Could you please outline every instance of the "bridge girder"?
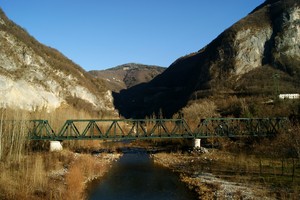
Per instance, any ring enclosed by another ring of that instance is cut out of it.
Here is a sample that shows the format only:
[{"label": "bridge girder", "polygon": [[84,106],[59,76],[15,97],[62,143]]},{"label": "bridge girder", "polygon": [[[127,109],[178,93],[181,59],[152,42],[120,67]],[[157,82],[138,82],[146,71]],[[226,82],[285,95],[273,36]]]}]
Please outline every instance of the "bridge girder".
[{"label": "bridge girder", "polygon": [[67,120],[58,132],[54,131],[47,120],[30,120],[29,137],[32,140],[97,140],[112,139],[116,140],[133,139],[149,139],[172,138],[202,138],[225,137],[261,137],[272,136],[278,133],[287,124],[288,120],[287,118],[208,118],[200,120],[200,121],[196,129],[192,131],[187,123],[184,119],[101,119],[79,120]]}]

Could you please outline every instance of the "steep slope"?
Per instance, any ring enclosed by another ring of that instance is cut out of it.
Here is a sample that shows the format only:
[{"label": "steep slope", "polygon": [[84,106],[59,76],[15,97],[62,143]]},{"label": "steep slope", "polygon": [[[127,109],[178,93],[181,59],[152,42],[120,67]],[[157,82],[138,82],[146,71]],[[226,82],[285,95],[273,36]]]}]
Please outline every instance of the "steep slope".
[{"label": "steep slope", "polygon": [[[247,16],[236,23],[222,33],[214,40],[204,48],[196,52],[180,58],[173,63],[167,70],[147,84],[142,84],[114,94],[116,107],[118,108],[121,114],[127,117],[142,117],[156,113],[162,113],[169,117],[186,105],[189,100],[212,94],[221,93],[238,93],[251,94],[258,93],[268,95],[273,92],[274,88],[272,84],[274,81],[274,75],[279,74],[280,87],[287,92],[299,92],[300,40],[300,2],[297,0],[267,0]],[[264,77],[264,79],[258,79],[258,77]],[[260,89],[264,86],[264,90]]]},{"label": "steep slope", "polygon": [[99,79],[94,78],[80,67],[54,49],[41,44],[32,37],[23,29],[8,19],[0,8],[0,101],[0,106],[4,107],[19,108],[29,110],[44,108],[48,110],[52,110],[63,105],[69,105],[82,108],[97,110],[113,110],[111,94],[105,86],[104,82]]},{"label": "steep slope", "polygon": [[122,89],[130,88],[131,87],[138,84],[148,82],[150,81],[159,74],[160,74],[167,68],[157,66],[140,64],[134,63],[126,63],[128,64],[119,65],[119,66],[104,70],[97,70],[89,71],[89,73],[98,78],[100,78],[106,81],[107,81],[107,86],[110,90],[115,91],[119,91]]}]

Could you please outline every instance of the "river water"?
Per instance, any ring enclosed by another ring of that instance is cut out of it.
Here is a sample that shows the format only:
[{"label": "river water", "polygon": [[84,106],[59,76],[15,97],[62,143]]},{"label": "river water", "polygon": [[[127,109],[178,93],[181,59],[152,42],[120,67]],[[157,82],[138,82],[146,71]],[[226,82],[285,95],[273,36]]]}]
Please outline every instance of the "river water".
[{"label": "river water", "polygon": [[139,149],[128,149],[123,151],[123,155],[117,163],[112,168],[106,176],[101,179],[101,182],[92,189],[89,199],[94,200],[142,200],[190,200],[197,199],[196,194],[188,189],[186,185],[180,182],[178,175],[165,168],[154,165],[146,151]]}]

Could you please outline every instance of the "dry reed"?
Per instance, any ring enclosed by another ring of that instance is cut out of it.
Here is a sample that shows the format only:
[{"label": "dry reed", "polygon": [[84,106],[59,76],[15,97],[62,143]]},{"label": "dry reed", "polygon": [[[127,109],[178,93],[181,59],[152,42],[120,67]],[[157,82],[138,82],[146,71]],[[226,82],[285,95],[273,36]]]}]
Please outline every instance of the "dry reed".
[{"label": "dry reed", "polygon": [[[92,116],[84,111],[80,111],[67,108],[61,108],[54,112],[48,113],[44,110],[31,112],[19,110],[12,110],[8,108],[0,108],[0,199],[65,199],[64,194],[68,194],[69,197],[73,199],[82,198],[85,191],[84,184],[89,178],[97,176],[107,169],[108,165],[94,160],[102,158],[97,158],[89,157],[78,164],[74,157],[74,153],[65,150],[61,152],[55,152],[49,153],[42,149],[37,150],[32,150],[32,144],[29,144],[28,135],[28,121],[32,119],[44,119],[48,120],[55,131],[59,130],[66,119],[83,118],[83,119],[94,118],[98,116]],[[96,149],[101,147],[101,143],[93,141],[80,142],[80,147],[84,147],[88,149]],[[74,142],[69,145],[76,149],[77,144]],[[77,196],[71,196],[72,193]],[[79,193],[75,193],[78,189]],[[69,173],[65,173],[69,170]]]}]

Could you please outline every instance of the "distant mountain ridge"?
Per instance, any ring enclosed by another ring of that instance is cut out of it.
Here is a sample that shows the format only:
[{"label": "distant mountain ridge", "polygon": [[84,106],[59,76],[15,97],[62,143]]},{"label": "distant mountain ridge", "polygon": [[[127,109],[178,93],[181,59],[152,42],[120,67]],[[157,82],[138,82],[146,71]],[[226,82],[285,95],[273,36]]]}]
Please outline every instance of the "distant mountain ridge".
[{"label": "distant mountain ridge", "polygon": [[222,33],[208,45],[197,52],[179,58],[166,69],[131,63],[119,66],[112,69],[104,70],[104,74],[93,71],[88,73],[56,50],[39,43],[23,29],[8,19],[0,8],[0,107],[20,108],[27,110],[43,109],[52,110],[64,106],[70,106],[82,109],[113,112],[115,108],[120,112],[119,114],[126,117],[141,118],[155,114],[166,117],[171,117],[187,105],[190,101],[201,98],[206,98],[218,94],[228,94],[248,96],[259,95],[271,96],[275,94],[275,86],[285,93],[300,93],[300,0],[267,0],[255,9],[247,16],[234,24]]},{"label": "distant mountain ridge", "polygon": [[250,95],[270,95],[274,93],[274,76],[280,82],[280,86],[285,93],[294,93],[299,91],[300,69],[300,2],[297,0],[267,0],[255,9],[247,16],[236,23],[222,33],[208,45],[200,50],[178,59],[173,63],[161,74],[148,83],[138,85],[114,94],[115,105],[122,115],[126,117],[138,117],[138,118],[160,113],[167,117],[171,117],[175,113],[185,106],[190,100],[201,97],[206,97],[213,94],[220,93],[224,93]]},{"label": "distant mountain ridge", "polygon": [[141,83],[145,83],[150,81],[155,77],[163,72],[166,68],[158,66],[153,65],[149,65],[134,63],[126,63],[128,64],[123,64],[115,67],[104,70],[95,70],[89,71],[89,73],[98,78],[100,78],[106,81],[107,81],[107,86],[110,90],[115,91],[119,91],[123,89],[126,89]]}]

